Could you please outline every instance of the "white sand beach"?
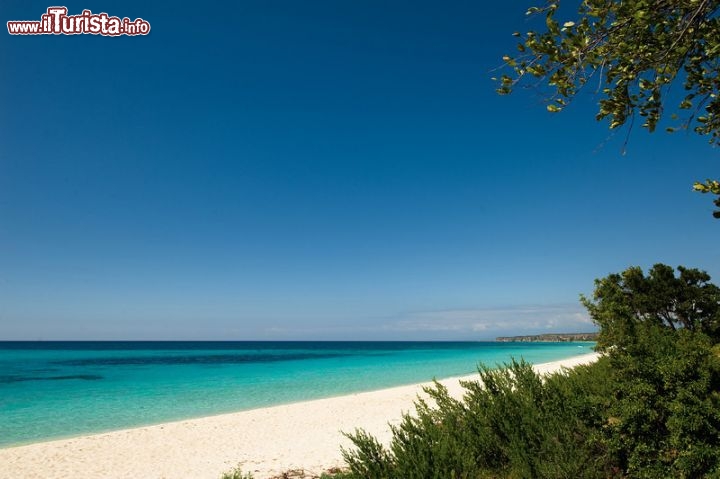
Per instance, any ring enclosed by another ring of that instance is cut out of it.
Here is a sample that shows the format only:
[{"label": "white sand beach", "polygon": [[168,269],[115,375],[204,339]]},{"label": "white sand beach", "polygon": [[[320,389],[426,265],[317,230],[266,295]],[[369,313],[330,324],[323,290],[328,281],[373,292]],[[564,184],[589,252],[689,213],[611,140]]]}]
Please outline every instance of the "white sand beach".
[{"label": "white sand beach", "polygon": [[[309,474],[319,474],[328,468],[343,465],[339,446],[351,444],[340,431],[352,432],[357,427],[363,428],[383,441],[390,439],[389,423],[398,423],[403,412],[412,411],[414,401],[425,383],[324,399],[142,427],[4,449],[0,449],[0,479],[36,478],[49,479],[71,478],[76,479],[116,478],[171,479],[218,479],[222,474],[238,466],[258,479],[265,479],[291,469],[303,469]],[[594,353],[534,366],[537,371],[546,373],[595,361],[599,355]],[[441,381],[455,397],[461,397],[463,391],[459,379],[476,379],[477,375],[460,378],[450,378]]]}]

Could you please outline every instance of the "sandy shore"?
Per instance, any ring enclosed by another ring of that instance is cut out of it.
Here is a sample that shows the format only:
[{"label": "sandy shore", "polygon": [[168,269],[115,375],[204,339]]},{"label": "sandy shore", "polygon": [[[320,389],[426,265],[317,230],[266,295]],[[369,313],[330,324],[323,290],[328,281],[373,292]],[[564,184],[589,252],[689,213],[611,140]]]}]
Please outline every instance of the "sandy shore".
[{"label": "sandy shore", "polygon": [[[35,478],[50,479],[69,478],[78,479],[115,478],[150,479],[161,478],[172,479],[199,478],[218,479],[222,473],[241,465],[244,472],[252,472],[256,479],[264,479],[292,469],[303,469],[308,473],[318,474],[330,467],[343,465],[339,446],[351,444],[339,431],[351,432],[357,427],[363,428],[385,442],[391,437],[388,423],[398,423],[402,413],[412,410],[414,402],[424,383],[357,394],[156,425],[11,448],[0,449],[0,479]],[[588,354],[560,361],[536,365],[536,371],[545,373],[597,360],[597,354]],[[456,398],[463,395],[458,379],[476,379],[477,375],[462,377],[442,380]]]}]

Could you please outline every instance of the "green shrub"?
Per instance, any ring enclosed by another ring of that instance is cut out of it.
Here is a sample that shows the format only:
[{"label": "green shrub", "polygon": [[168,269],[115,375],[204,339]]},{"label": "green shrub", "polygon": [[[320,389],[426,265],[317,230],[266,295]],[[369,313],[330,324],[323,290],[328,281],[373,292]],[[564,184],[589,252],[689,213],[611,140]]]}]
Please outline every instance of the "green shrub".
[{"label": "green shrub", "polygon": [[480,377],[483,385],[476,381],[463,383],[467,392],[462,400],[453,399],[439,382],[426,390],[434,404],[418,399],[416,415],[404,415],[402,422],[393,429],[393,438],[388,450],[375,439],[361,430],[349,436],[356,448],[343,454],[354,477],[373,479],[511,477],[515,478],[610,477],[612,473],[595,429],[604,422],[603,414],[609,395],[609,381],[605,381],[607,366],[605,361],[564,374],[557,374],[543,381],[525,361],[513,362],[505,369],[495,371],[481,366]]},{"label": "green shrub", "polygon": [[668,478],[720,477],[720,389],[718,357],[710,351],[710,342],[698,334],[685,331],[658,337],[648,333],[643,336],[655,352],[637,360],[621,355],[603,358],[596,363],[542,379],[524,362],[513,362],[504,370],[480,369],[481,382],[464,382],[466,393],[462,400],[453,399],[440,383],[426,390],[432,401],[417,400],[417,414],[404,416],[402,422],[393,429],[393,437],[388,449],[362,430],[349,435],[355,447],[342,452],[350,469],[349,476],[357,479],[460,478],[608,478],[613,477]]},{"label": "green shrub", "polygon": [[221,479],[254,479],[252,473],[245,473],[244,475],[240,467],[238,467],[233,470],[225,473],[221,477]]},{"label": "green shrub", "polygon": [[604,430],[607,444],[618,458],[618,465],[634,477],[702,477],[717,471],[720,463],[720,364],[708,337],[703,334],[686,330],[673,331],[649,325],[636,340],[629,352],[618,351],[610,356],[618,384],[610,408],[611,415],[618,419]]},{"label": "green shrub", "polygon": [[351,473],[347,471],[336,470],[327,472],[322,473],[319,479],[352,479],[353,477]]}]

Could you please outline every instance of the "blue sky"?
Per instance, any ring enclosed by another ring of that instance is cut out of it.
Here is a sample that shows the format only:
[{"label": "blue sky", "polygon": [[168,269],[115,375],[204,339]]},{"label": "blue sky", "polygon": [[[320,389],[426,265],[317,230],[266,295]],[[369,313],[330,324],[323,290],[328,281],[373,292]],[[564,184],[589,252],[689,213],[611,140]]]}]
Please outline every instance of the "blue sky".
[{"label": "blue sky", "polygon": [[[596,99],[586,91],[562,114],[547,114],[538,91],[521,90],[508,97],[496,96],[491,78],[515,44],[511,32],[532,27],[523,12],[531,2],[487,5],[474,1],[422,2],[364,1],[113,2],[65,2],[71,15],[86,9],[151,22],[151,35],[138,37],[0,35],[0,339],[439,339],[493,339],[496,335],[593,330],[577,296],[592,291],[594,279],[636,264],[646,268],[657,262],[698,267],[720,279],[719,222],[711,218],[711,199],[691,192],[691,182],[717,176],[717,150],[693,134],[649,134],[636,127],[623,157],[624,131],[614,134],[594,120]],[[39,20],[50,3],[10,0],[1,5],[2,20]]]}]

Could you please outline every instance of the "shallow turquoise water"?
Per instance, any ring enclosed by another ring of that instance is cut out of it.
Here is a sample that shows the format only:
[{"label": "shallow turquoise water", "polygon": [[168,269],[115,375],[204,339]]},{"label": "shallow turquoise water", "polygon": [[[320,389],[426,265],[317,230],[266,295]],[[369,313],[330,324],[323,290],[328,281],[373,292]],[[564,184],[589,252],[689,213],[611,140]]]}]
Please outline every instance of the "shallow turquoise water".
[{"label": "shallow turquoise water", "polygon": [[532,363],[548,362],[591,352],[594,343],[402,342],[0,342],[0,447],[228,412],[371,390],[476,372],[478,362],[493,366],[521,357]]}]

